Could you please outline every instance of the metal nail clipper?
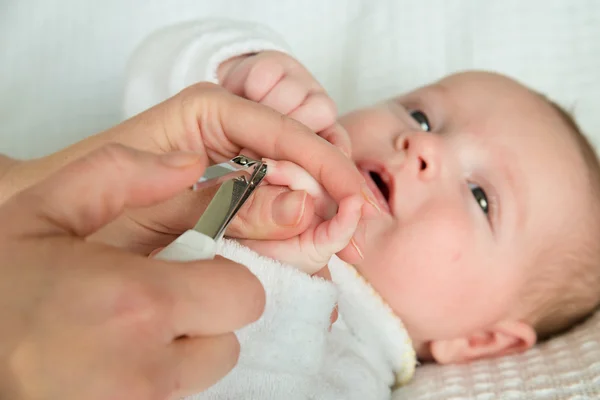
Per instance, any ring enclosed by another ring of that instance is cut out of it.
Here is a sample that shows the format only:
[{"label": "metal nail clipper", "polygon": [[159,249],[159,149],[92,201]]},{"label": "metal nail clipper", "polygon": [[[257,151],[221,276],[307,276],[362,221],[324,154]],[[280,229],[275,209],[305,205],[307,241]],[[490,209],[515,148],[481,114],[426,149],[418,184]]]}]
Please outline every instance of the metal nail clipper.
[{"label": "metal nail clipper", "polygon": [[261,161],[251,159],[244,156],[237,156],[229,161],[208,167],[203,176],[193,185],[192,190],[201,190],[205,188],[220,185],[218,190],[192,230],[187,231],[158,253],[155,257],[164,260],[187,261],[215,258],[217,242],[222,238],[228,226],[240,209],[250,197],[266,175],[267,171],[267,165]]}]

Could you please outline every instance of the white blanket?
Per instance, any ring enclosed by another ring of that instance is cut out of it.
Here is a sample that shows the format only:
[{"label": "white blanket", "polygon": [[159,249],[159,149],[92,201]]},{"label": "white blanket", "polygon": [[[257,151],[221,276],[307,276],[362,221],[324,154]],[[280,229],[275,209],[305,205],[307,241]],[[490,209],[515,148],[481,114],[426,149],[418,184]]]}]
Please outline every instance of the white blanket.
[{"label": "white blanket", "polygon": [[[351,266],[336,258],[332,259],[330,267],[335,284],[319,278],[313,278],[291,267],[261,256],[233,241],[224,241],[219,253],[246,266],[261,280],[267,295],[265,312],[257,322],[237,332],[241,347],[239,363],[231,373],[207,391],[189,399],[260,399],[378,400],[390,399],[392,386],[406,382],[413,376],[416,360],[410,340],[400,321]],[[330,315],[337,301],[339,317],[329,331]]]}]

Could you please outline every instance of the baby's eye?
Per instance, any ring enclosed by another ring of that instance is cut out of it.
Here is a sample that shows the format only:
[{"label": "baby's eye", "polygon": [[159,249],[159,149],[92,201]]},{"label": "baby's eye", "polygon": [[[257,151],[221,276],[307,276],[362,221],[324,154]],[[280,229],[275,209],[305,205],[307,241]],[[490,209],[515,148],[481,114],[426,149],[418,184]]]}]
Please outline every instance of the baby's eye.
[{"label": "baby's eye", "polygon": [[423,131],[429,132],[431,129],[429,121],[426,115],[422,112],[418,110],[413,110],[410,114],[413,119],[415,119],[420,126]]},{"label": "baby's eye", "polygon": [[474,197],[477,203],[482,210],[486,215],[489,213],[489,205],[487,196],[485,192],[480,186],[476,184],[470,183],[469,186]]}]

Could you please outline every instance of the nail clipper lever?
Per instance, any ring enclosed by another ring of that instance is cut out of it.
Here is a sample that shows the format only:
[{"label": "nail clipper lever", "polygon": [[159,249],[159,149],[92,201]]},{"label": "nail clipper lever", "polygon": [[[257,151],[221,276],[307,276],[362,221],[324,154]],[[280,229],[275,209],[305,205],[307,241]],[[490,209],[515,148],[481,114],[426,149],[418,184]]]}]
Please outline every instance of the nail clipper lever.
[{"label": "nail clipper lever", "polygon": [[240,209],[250,197],[266,175],[268,166],[261,161],[254,160],[244,156],[237,156],[229,161],[209,167],[197,183],[192,187],[194,191],[221,184],[219,188],[193,229],[187,231],[158,253],[155,258],[164,260],[187,261],[206,259],[213,259],[216,253],[217,241],[222,238],[229,224]]}]

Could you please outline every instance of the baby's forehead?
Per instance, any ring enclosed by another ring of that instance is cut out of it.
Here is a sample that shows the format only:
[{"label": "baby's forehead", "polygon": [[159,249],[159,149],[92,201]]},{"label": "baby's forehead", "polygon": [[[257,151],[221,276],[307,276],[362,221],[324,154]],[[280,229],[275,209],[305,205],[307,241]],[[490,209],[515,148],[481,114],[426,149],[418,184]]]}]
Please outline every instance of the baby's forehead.
[{"label": "baby's forehead", "polygon": [[[449,75],[433,83],[435,85],[439,85],[447,87],[466,87],[476,89],[480,89],[484,92],[486,92],[490,89],[508,89],[522,91],[524,95],[526,91],[529,92],[529,88],[509,76],[487,71],[466,71]],[[487,94],[493,95],[494,92],[490,93]]]}]

